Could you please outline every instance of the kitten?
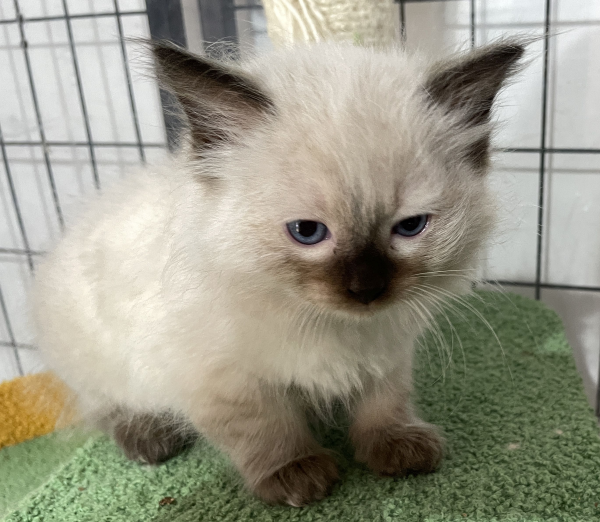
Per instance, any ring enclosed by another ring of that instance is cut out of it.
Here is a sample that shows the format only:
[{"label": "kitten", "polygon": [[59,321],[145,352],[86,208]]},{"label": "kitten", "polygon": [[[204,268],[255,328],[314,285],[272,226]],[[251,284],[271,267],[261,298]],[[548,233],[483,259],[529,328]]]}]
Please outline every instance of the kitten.
[{"label": "kitten", "polygon": [[129,458],[155,464],[178,454],[199,432],[227,453],[251,491],[267,502],[300,506],[325,497],[338,478],[335,461],[309,431],[304,405],[343,400],[348,404],[356,459],[383,476],[432,471],[440,464],[444,442],[435,427],[421,420],[410,403],[413,345],[445,295],[468,292],[477,255],[494,220],[486,175],[489,167],[490,113],[497,92],[516,70],[524,49],[520,40],[506,40],[430,65],[399,50],[381,51],[332,43],[279,51],[239,66],[220,64],[165,43],[152,44],[159,78],[178,100],[189,124],[186,144],[167,166],[140,171],[101,195],[39,267],[34,297],[40,347],[50,365],[77,394],[82,412],[112,435]]}]

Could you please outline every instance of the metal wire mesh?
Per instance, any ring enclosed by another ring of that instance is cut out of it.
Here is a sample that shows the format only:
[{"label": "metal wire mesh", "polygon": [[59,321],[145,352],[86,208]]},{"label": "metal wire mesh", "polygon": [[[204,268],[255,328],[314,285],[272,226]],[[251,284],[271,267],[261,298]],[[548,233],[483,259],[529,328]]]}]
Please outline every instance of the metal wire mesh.
[{"label": "metal wire mesh", "polygon": [[[164,16],[164,10],[156,0],[147,1],[147,9],[124,11],[120,10],[117,0],[113,0],[113,12],[70,14],[67,0],[62,0],[63,14],[37,17],[25,17],[22,12],[21,0],[13,0],[15,18],[0,20],[0,26],[17,26],[27,75],[27,79],[39,135],[39,140],[5,140],[2,131],[2,122],[0,122],[0,150],[11,202],[17,222],[17,226],[23,248],[16,248],[0,245],[0,254],[8,254],[25,258],[29,269],[33,273],[35,269],[35,259],[45,253],[32,249],[30,243],[11,167],[11,161],[7,149],[14,147],[39,147],[42,152],[46,173],[52,196],[54,210],[61,230],[64,226],[64,216],[50,155],[50,151],[55,148],[85,147],[89,152],[89,160],[95,187],[100,190],[101,184],[96,157],[96,149],[108,147],[137,149],[142,162],[145,161],[145,148],[166,148],[166,142],[153,143],[143,142],[124,36],[122,18],[129,16],[153,16],[158,19]],[[126,79],[131,115],[134,124],[135,142],[113,141],[96,141],[93,137],[85,94],[82,82],[80,65],[71,20],[102,18],[114,17],[117,23],[123,69]],[[78,95],[78,100],[84,124],[86,141],[59,141],[47,139],[36,82],[34,77],[27,35],[27,26],[32,23],[61,21],[65,23]],[[0,346],[7,346],[13,349],[18,371],[23,375],[23,366],[18,349],[34,349],[31,344],[18,342],[14,333],[13,322],[0,284],[0,309],[8,337],[8,341],[0,341]],[[181,26],[171,34],[162,34],[158,37],[168,37],[182,44]],[[179,2],[174,2],[178,8],[181,18],[181,10]]]}]

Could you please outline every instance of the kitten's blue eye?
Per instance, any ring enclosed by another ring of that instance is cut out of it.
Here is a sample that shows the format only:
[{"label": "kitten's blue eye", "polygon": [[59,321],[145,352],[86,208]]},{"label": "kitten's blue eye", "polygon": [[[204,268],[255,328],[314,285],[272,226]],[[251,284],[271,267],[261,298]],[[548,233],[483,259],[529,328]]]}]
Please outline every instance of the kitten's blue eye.
[{"label": "kitten's blue eye", "polygon": [[394,226],[392,230],[395,234],[406,237],[410,237],[415,236],[422,232],[426,227],[428,223],[429,219],[429,215],[425,214],[410,217],[401,221]]},{"label": "kitten's blue eye", "polygon": [[324,224],[319,222],[306,220],[297,220],[299,221],[294,221],[287,224],[287,228],[291,236],[300,243],[306,245],[311,245],[316,244],[322,241],[327,237],[328,229]]}]

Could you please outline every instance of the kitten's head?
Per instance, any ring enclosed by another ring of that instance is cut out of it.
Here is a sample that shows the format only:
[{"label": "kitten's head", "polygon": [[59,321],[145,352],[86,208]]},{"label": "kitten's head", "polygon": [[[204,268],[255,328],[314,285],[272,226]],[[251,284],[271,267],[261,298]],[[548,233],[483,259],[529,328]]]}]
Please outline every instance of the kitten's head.
[{"label": "kitten's head", "polygon": [[504,41],[430,65],[397,49],[384,52],[350,46],[320,45],[277,52],[240,67],[220,64],[191,55],[166,43],[153,46],[162,83],[175,94],[189,122],[189,162],[210,206],[213,238],[220,262],[272,289],[276,288],[322,308],[363,315],[409,299],[415,292],[437,300],[444,292],[468,290],[477,254],[494,220],[487,189],[492,105],[500,88],[516,69],[525,48],[518,41]]}]

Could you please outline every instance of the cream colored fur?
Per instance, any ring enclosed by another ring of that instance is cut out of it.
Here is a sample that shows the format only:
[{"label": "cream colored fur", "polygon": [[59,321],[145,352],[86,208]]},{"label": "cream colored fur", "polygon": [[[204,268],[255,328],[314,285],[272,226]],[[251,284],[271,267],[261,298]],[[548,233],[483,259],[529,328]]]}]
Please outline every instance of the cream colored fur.
[{"label": "cream colored fur", "polygon": [[[445,293],[468,292],[477,257],[493,218],[485,173],[479,172],[457,153],[489,130],[486,125],[456,131],[455,115],[427,107],[423,87],[433,66],[400,50],[380,51],[341,45],[319,45],[277,52],[242,66],[275,103],[276,117],[257,120],[238,142],[192,158],[189,145],[163,166],[139,170],[97,197],[37,270],[34,296],[39,346],[51,368],[77,393],[84,414],[95,419],[120,406],[136,412],[176,411],[192,421],[198,430],[228,452],[251,486],[287,462],[318,449],[305,424],[295,390],[301,390],[316,403],[365,395],[372,401],[383,388],[406,403],[407,422],[421,423],[409,407],[413,343],[430,321]],[[363,314],[336,308],[322,287],[298,287],[287,269],[291,259],[318,263],[331,256],[336,242],[352,242],[354,217],[367,224],[383,212],[384,217],[378,234],[385,238],[394,223],[411,215],[427,213],[434,215],[426,233],[413,239],[389,237],[390,256],[420,259],[426,267],[414,288],[400,295],[387,307]],[[303,218],[325,222],[336,239],[307,249],[295,244],[285,235],[285,222]],[[374,409],[363,407],[362,419],[368,419]]]}]

